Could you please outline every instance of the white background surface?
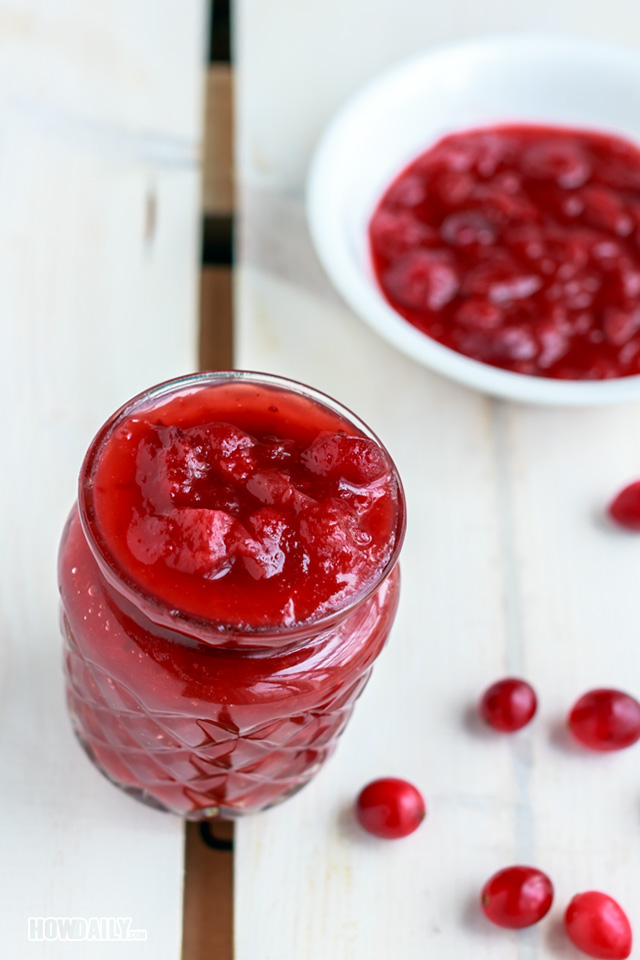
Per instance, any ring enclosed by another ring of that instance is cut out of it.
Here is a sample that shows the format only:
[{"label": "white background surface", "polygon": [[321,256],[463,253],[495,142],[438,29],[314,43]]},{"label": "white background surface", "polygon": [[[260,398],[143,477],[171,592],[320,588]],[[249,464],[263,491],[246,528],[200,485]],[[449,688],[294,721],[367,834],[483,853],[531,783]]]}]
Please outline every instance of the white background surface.
[{"label": "white background surface", "polygon": [[[572,0],[540,0],[535,4],[452,0],[448,4],[374,0],[240,0],[236,21],[240,180],[242,205],[237,365],[293,376],[325,390],[355,409],[386,441],[406,483],[410,526],[402,561],[404,587],[397,624],[335,757],[312,785],[285,805],[238,826],[236,850],[236,960],[423,960],[578,958],[561,934],[561,916],[572,894],[595,886],[622,901],[640,934],[639,750],[602,758],[574,749],[564,731],[564,716],[577,696],[593,685],[617,685],[640,695],[640,648],[637,629],[640,540],[609,528],[602,509],[619,486],[640,474],[640,407],[568,411],[527,408],[492,401],[445,381],[396,353],[354,317],[330,287],[311,249],[303,214],[303,183],[313,146],[334,110],[362,82],[401,57],[442,41],[496,31],[562,30],[625,43],[640,43],[640,7],[630,0],[588,5]],[[496,870],[514,861],[536,864],[553,876],[557,904],[543,925],[516,935],[489,927],[476,905],[482,883]],[[349,809],[363,784],[382,775],[406,776],[425,791],[430,816],[418,833],[403,841],[386,844],[357,831]],[[506,673],[524,674],[538,689],[542,704],[536,724],[516,738],[494,737],[475,724],[473,706],[485,686]]]},{"label": "white background surface", "polygon": [[[0,403],[2,410],[2,467],[0,471],[0,954],[12,960],[65,957],[178,959],[181,939],[183,829],[179,821],[144,808],[119,793],[93,770],[73,739],[64,706],[55,565],[58,540],[74,496],[79,466],[88,442],[107,415],[128,398],[151,383],[194,369],[199,219],[199,141],[206,3],[189,0],[178,5],[157,0],[52,0],[46,3],[0,0]],[[146,944],[27,942],[28,916],[124,916],[149,933]]]}]

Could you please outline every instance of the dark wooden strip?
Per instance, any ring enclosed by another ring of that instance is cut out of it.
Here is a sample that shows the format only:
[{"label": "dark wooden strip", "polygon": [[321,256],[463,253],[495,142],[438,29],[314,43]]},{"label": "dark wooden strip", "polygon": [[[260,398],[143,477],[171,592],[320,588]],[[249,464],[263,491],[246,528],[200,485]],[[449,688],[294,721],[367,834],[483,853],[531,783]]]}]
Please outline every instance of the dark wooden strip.
[{"label": "dark wooden strip", "polygon": [[[188,823],[186,830],[184,904],[183,921],[183,943],[182,960],[233,960],[233,854],[229,851],[212,849],[203,842],[198,823]],[[214,826],[217,838],[231,841],[233,837],[233,824],[221,823]]]},{"label": "dark wooden strip", "polygon": [[228,217],[233,213],[234,195],[233,147],[234,142],[233,119],[233,71],[229,64],[213,64],[208,68],[206,82],[205,122],[203,136],[202,189],[202,201],[205,217]]},{"label": "dark wooden strip", "polygon": [[202,269],[201,280],[200,366],[201,369],[229,369],[233,367],[232,327],[233,305],[232,272],[228,266],[207,266]]}]

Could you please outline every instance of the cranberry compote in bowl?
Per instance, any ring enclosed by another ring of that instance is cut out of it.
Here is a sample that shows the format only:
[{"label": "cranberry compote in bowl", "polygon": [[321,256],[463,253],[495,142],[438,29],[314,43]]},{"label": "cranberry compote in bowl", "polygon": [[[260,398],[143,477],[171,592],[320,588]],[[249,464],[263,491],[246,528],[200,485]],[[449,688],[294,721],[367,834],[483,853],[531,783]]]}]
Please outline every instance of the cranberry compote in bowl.
[{"label": "cranberry compote in bowl", "polygon": [[389,454],[368,427],[331,398],[295,382],[264,374],[216,371],[167,382],[133,399],[113,415],[93,440],[81,470],[78,499],[63,534],[59,562],[68,704],[76,736],[95,765],[117,786],[150,805],[190,819],[231,818],[265,809],[304,787],[330,755],[388,637],[397,606],[399,586],[398,559],[406,526],[402,485]]},{"label": "cranberry compote in bowl", "polygon": [[579,39],[504,36],[437,50],[404,64],[370,84],[339,112],[318,146],[309,176],[308,215],[315,246],[330,277],[357,313],[392,344],[438,372],[484,392],[521,401],[563,405],[599,404],[640,398],[640,115],[635,107],[640,90],[640,61],[636,54]]}]

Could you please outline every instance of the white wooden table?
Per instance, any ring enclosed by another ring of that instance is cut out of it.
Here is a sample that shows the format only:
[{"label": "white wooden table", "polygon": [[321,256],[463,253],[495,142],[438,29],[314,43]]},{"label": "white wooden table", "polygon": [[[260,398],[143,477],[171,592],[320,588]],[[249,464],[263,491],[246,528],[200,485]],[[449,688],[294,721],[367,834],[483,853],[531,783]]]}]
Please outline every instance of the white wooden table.
[{"label": "white wooden table", "polygon": [[[636,626],[640,543],[606,529],[598,518],[602,505],[621,481],[640,473],[639,408],[575,412],[529,410],[497,404],[443,381],[390,350],[345,308],[326,281],[310,248],[301,204],[305,170],[315,140],[334,109],[360,82],[399,57],[442,40],[495,29],[557,28],[640,44],[640,9],[634,0],[610,0],[605,9],[571,0],[545,0],[529,5],[452,0],[446,5],[405,0],[238,0],[236,27],[241,218],[237,364],[296,376],[326,390],[356,409],[387,440],[406,481],[411,523],[403,559],[404,591],[397,626],[336,756],[312,785],[285,805],[238,826],[236,857],[236,960],[423,960],[570,958],[556,927],[564,902],[578,889],[602,885],[626,904],[640,931],[637,751],[609,758],[584,757],[561,734],[562,719],[573,698],[594,683],[639,689],[640,659]],[[176,960],[180,952],[183,832],[181,823],[132,803],[93,772],[73,741],[64,710],[56,618],[55,551],[82,455],[95,429],[118,403],[150,383],[194,368],[204,0],[47,0],[0,0],[0,351],[4,457],[0,474],[2,565],[0,584],[0,935],[3,957]],[[490,872],[516,859],[537,863],[552,874],[559,894],[551,923],[516,937],[489,929],[477,915],[477,891]],[[417,835],[385,845],[356,831],[349,813],[354,796],[365,782],[384,773],[409,777],[426,791],[431,816]],[[523,673],[539,687],[543,706],[536,726],[513,741],[487,736],[470,719],[470,709],[485,684],[507,672]],[[28,917],[126,917],[149,934],[146,943],[29,942]]]},{"label": "white wooden table", "polygon": [[[313,146],[332,113],[359,84],[397,59],[441,41],[501,30],[558,30],[640,45],[640,6],[633,0],[611,0],[605,6],[573,0],[541,0],[527,5],[496,0],[417,3],[413,0],[239,0],[236,26],[241,224],[236,365],[272,371],[312,383],[354,408],[387,442],[405,480],[410,524],[402,560],[403,592],[397,624],[335,757],[312,785],[281,807],[238,825],[236,832],[236,960],[464,960],[526,960],[579,956],[563,939],[558,923],[572,893],[595,887],[606,890],[626,905],[640,935],[639,751],[608,757],[586,755],[571,746],[562,727],[572,700],[593,685],[617,685],[640,694],[639,594],[640,540],[611,531],[601,519],[603,505],[622,483],[640,474],[640,407],[578,411],[524,409],[488,400],[437,377],[395,353],[349,312],[325,279],[310,246],[303,213],[304,177]],[[493,871],[514,862],[536,863],[556,881],[556,903],[549,922],[518,935],[491,929],[477,910],[479,889]],[[350,812],[353,799],[366,781],[386,774],[409,778],[425,790],[430,816],[418,833],[399,843],[382,843],[357,831]],[[473,719],[473,705],[488,682],[514,672],[528,677],[540,691],[541,709],[536,724],[516,739],[484,734]]]},{"label": "white wooden table", "polygon": [[[194,368],[199,244],[199,146],[207,6],[204,0],[54,0],[36,4],[23,0],[0,0],[0,394],[2,411],[0,639],[0,955],[15,960],[75,956],[87,960],[122,957],[178,960],[181,940],[183,829],[180,822],[131,802],[92,769],[73,739],[64,706],[55,567],[57,543],[74,496],[78,470],[85,448],[100,423],[120,403],[149,384]],[[147,942],[29,942],[28,917],[131,917],[131,927],[148,930]]]}]

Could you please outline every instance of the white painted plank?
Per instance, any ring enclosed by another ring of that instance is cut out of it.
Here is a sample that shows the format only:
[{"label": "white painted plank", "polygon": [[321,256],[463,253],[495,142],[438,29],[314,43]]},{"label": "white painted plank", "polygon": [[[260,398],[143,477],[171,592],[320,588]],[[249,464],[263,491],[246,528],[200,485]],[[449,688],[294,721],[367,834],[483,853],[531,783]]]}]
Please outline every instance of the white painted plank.
[{"label": "white painted plank", "polygon": [[[577,957],[558,932],[562,912],[573,892],[596,886],[620,898],[640,931],[637,750],[604,759],[573,750],[563,731],[564,716],[575,698],[590,686],[612,684],[640,692],[640,653],[636,627],[640,544],[606,526],[601,509],[618,486],[640,473],[639,406],[587,411],[538,410],[499,404],[444,381],[391,350],[351,314],[328,285],[312,252],[304,221],[302,189],[309,153],[331,113],[358,84],[392,61],[434,42],[500,29],[573,29],[623,43],[640,34],[640,10],[629,0],[612,0],[605,11],[569,0],[524,5],[457,1],[444,6],[402,0],[343,3],[242,0],[237,25],[239,36],[238,116],[242,211],[236,358],[238,365],[293,376],[327,391],[360,413],[388,444],[407,486],[409,529],[402,560],[403,590],[396,627],[334,758],[312,785],[281,807],[237,825],[235,911],[237,960],[376,960],[384,958],[456,960],[547,960]],[[557,901],[548,923],[517,935],[495,930],[480,915],[477,896],[485,879],[500,866],[519,861],[536,863],[553,875]],[[425,789],[430,818],[417,834],[396,844],[379,842],[357,831],[349,810],[363,783],[382,775],[405,776]],[[493,737],[473,721],[473,707],[487,683],[511,672],[527,675],[540,691],[541,711],[536,724],[516,739]]]},{"label": "white painted plank", "polygon": [[0,922],[4,952],[13,958],[66,957],[74,948],[63,942],[28,942],[28,916],[131,917],[133,927],[148,930],[146,944],[84,943],[75,948],[88,960],[122,955],[167,960],[180,956],[184,829],[179,821],[144,808],[119,793],[92,769],[73,739],[64,706],[55,567],[58,539],[74,495],[79,464],[92,434],[115,407],[148,384],[195,368],[195,350],[199,212],[199,139],[205,4],[200,0],[180,4],[119,0],[38,4],[0,2],[0,400],[3,411],[3,461],[0,483],[2,550],[0,588],[0,804],[3,826],[0,836]]},{"label": "white painted plank", "polygon": [[605,6],[573,0],[537,0],[534,4],[506,0],[450,0],[446,3],[378,0],[236,0],[236,17],[237,149],[238,172],[241,182],[270,187],[285,193],[302,188],[308,160],[324,126],[346,98],[371,77],[405,57],[437,45],[475,36],[517,32],[545,31],[637,46],[640,35],[640,6],[632,0],[608,0]]}]

